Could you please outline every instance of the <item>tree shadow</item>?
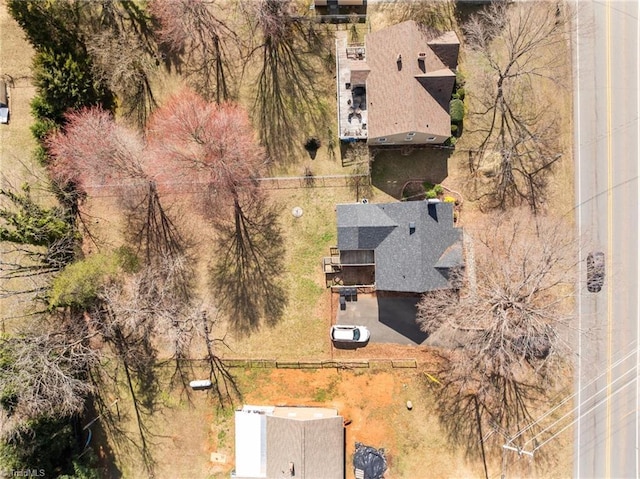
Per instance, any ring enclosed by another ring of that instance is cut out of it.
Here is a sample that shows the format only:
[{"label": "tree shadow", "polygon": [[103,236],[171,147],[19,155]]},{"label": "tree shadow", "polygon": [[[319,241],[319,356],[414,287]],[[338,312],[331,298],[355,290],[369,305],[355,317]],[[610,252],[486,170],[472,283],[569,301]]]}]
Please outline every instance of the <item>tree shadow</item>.
[{"label": "tree shadow", "polygon": [[219,219],[214,222],[219,235],[219,240],[215,253],[215,259],[209,271],[210,283],[218,299],[218,305],[228,318],[233,330],[244,335],[256,331],[263,323],[274,325],[281,317],[287,302],[287,297],[281,279],[284,268],[284,247],[282,234],[278,221],[278,212],[275,205],[270,205],[261,197],[249,199],[242,207],[236,199],[233,221]]},{"label": "tree shadow", "polygon": [[266,0],[247,12],[262,35],[261,42],[249,55],[259,52],[261,56],[261,63],[256,82],[255,111],[254,115],[262,143],[272,161],[287,164],[297,157],[299,141],[307,134],[306,127],[313,127],[317,133],[326,131],[329,114],[323,98],[322,83],[318,79],[324,69],[322,55],[333,47],[324,26],[310,21],[302,16],[292,15],[291,1],[275,0]]},{"label": "tree shadow", "polygon": [[[103,418],[104,412],[110,410],[109,404],[105,404],[101,395],[94,395],[88,403],[85,415],[87,423],[81,431],[86,439],[84,439],[85,449],[79,454],[85,454],[90,447],[96,458],[97,465],[102,477],[107,477],[115,479],[120,479],[123,475],[117,464],[116,455],[108,439],[107,430],[110,429],[109,418],[105,419],[107,424],[103,423]],[[115,416],[119,416],[116,409]]]},{"label": "tree shadow", "polygon": [[[117,367],[124,371],[124,387],[130,403],[125,397],[121,397],[122,387],[120,374],[117,369],[111,377],[103,370],[94,370],[91,374],[91,379],[98,393],[93,397],[93,403],[100,419],[100,426],[104,435],[104,443],[108,444],[107,437],[113,440],[114,444],[120,452],[135,452],[143,462],[146,474],[150,478],[154,477],[156,462],[151,451],[153,445],[151,432],[147,420],[151,419],[152,411],[145,408],[144,402],[138,394],[138,389],[135,384],[135,377],[126,359],[119,356]],[[131,432],[126,426],[126,422],[130,419],[126,404],[131,404],[136,424],[136,432]],[[108,460],[106,466],[110,468]]]},{"label": "tree shadow", "polygon": [[[533,415],[536,405],[545,404],[545,387],[541,384],[516,379],[489,371],[490,367],[482,364],[478,357],[465,350],[453,352],[437,352],[439,366],[438,371],[431,375],[429,383],[437,402],[438,420],[443,427],[451,443],[463,445],[466,456],[475,458],[480,457],[483,462],[486,478],[489,464],[502,454],[502,446],[507,443],[517,448],[521,446],[523,450],[532,450],[536,443],[529,441],[542,430],[542,426],[537,424]],[[529,427],[525,433],[520,432]]]}]

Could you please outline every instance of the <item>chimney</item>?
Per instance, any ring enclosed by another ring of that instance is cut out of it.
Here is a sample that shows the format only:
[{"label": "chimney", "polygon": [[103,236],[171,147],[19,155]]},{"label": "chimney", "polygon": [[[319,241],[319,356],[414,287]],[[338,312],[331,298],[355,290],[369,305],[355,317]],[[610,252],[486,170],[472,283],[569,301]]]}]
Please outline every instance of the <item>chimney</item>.
[{"label": "chimney", "polygon": [[415,222],[410,222],[409,225],[409,234],[411,235],[415,232],[416,228]]},{"label": "chimney", "polygon": [[425,58],[426,60],[426,52],[419,52],[417,57],[418,65],[419,69],[424,73],[426,73]]}]

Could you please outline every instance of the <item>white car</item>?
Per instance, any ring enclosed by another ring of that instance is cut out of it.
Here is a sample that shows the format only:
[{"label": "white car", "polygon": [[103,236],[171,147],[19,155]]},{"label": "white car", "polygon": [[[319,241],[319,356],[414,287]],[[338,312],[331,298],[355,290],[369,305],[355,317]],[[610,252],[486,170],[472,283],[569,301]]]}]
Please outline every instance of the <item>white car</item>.
[{"label": "white car", "polygon": [[335,325],[331,327],[330,336],[332,341],[342,343],[366,343],[370,337],[370,332],[365,326],[345,325]]}]

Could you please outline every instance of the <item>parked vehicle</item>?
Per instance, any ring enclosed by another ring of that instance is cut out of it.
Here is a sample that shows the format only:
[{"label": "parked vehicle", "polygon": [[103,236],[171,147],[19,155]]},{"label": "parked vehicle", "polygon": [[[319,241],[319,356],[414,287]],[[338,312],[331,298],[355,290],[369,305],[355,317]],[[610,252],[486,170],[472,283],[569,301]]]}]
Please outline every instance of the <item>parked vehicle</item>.
[{"label": "parked vehicle", "polygon": [[335,325],[331,327],[330,336],[332,341],[342,343],[366,343],[370,337],[370,332],[365,326],[345,325]]},{"label": "parked vehicle", "polygon": [[9,121],[9,107],[8,100],[7,87],[5,81],[0,80],[0,124],[7,124]]},{"label": "parked vehicle", "polygon": [[589,292],[596,293],[602,289],[605,276],[605,256],[603,252],[597,251],[599,252],[590,252],[587,256],[587,288]]}]

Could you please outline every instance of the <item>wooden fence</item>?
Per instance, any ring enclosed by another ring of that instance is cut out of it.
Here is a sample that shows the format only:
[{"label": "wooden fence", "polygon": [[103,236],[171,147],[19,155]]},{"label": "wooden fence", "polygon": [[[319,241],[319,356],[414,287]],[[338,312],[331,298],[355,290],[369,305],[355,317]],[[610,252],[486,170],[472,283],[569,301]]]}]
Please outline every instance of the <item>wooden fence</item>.
[{"label": "wooden fence", "polygon": [[247,369],[262,368],[291,369],[327,369],[331,368],[340,369],[384,369],[417,368],[418,364],[416,359],[389,359],[343,360],[336,359],[328,360],[305,360],[293,361],[270,359],[233,359],[230,358],[222,360],[223,364],[230,368],[243,368]]},{"label": "wooden fence", "polygon": [[308,176],[288,177],[272,177],[258,178],[257,180],[261,187],[267,189],[282,189],[305,188],[328,187],[345,187],[358,184],[363,185],[370,184],[370,174],[363,174],[341,175]]}]

